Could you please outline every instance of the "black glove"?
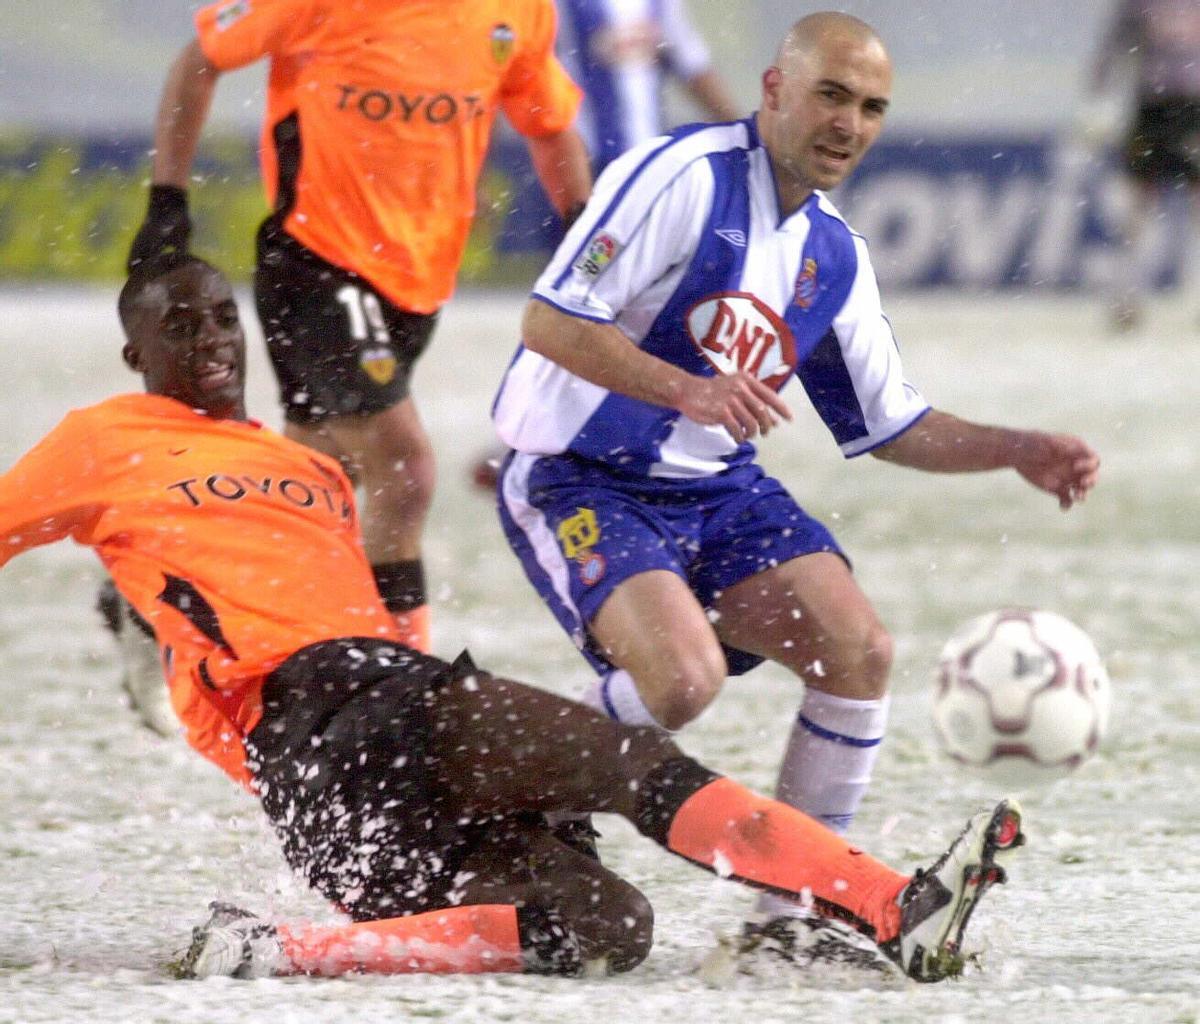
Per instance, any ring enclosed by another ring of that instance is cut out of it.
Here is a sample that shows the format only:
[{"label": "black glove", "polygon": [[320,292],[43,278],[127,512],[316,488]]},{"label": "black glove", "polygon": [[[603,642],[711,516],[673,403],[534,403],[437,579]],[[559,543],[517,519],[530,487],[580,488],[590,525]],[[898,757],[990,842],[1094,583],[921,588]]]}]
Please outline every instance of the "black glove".
[{"label": "black glove", "polygon": [[561,216],[562,225],[564,233],[569,230],[585,209],[585,203],[579,202],[574,204],[566,211]]},{"label": "black glove", "polygon": [[186,251],[192,228],[187,207],[187,192],[183,189],[173,185],[151,184],[147,215],[132,243],[126,268],[129,272],[141,262],[167,251]]}]

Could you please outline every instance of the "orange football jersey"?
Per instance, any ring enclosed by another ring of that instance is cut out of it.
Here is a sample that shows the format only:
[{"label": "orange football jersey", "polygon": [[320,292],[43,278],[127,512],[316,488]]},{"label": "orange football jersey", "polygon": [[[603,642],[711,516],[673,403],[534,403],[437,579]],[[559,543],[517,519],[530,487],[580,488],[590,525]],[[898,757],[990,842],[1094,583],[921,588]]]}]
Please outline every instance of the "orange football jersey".
[{"label": "orange football jersey", "polygon": [[298,649],[317,641],[356,636],[396,638],[396,625],[380,600],[361,545],[352,487],[337,462],[253,423],[211,419],[174,400],[153,395],[122,395],[71,414],[0,479],[0,566],[25,549],[69,537],[96,550],[123,595],[155,629],[176,710],[194,747],[244,784],[249,784],[242,739],[260,719],[263,678]]},{"label": "orange football jersey", "polygon": [[266,56],[270,58],[267,110],[262,135],[262,170],[271,204],[286,211],[286,231],[327,261],[359,273],[403,309],[432,313],[450,297],[475,208],[477,183],[497,109],[502,109],[517,131],[531,138],[559,132],[573,124],[581,94],[553,54],[557,18],[551,0],[223,0],[199,10],[195,20],[200,44],[207,58],[220,70],[234,69]]}]

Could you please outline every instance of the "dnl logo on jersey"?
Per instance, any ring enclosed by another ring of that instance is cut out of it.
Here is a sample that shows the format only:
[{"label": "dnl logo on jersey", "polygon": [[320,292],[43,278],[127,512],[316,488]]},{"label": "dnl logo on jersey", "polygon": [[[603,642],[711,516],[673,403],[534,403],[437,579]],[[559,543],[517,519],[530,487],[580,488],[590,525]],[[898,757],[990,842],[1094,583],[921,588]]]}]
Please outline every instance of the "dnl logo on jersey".
[{"label": "dnl logo on jersey", "polygon": [[796,367],[795,341],[788,326],[775,312],[754,295],[742,292],[726,292],[704,298],[687,312],[685,322],[690,338],[707,362],[720,373],[730,374],[743,370],[774,389],[782,387]]},{"label": "dnl logo on jersey", "polygon": [[573,265],[573,269],[586,277],[593,278],[598,277],[614,258],[620,249],[620,245],[612,235],[601,230],[593,236]]}]

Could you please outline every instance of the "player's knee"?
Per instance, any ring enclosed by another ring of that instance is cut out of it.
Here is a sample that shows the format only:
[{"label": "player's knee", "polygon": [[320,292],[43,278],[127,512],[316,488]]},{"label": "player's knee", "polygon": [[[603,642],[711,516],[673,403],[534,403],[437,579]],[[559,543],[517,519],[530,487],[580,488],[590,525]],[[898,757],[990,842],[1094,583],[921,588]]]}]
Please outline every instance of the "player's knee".
[{"label": "player's knee", "polygon": [[575,926],[584,965],[603,964],[609,973],[623,973],[636,967],[648,957],[653,941],[654,916],[651,904],[639,890],[620,880],[615,879],[595,894],[597,912],[583,915]]},{"label": "player's knee", "polygon": [[415,511],[426,512],[432,503],[436,476],[436,462],[432,448],[419,446],[414,449],[401,452],[392,452],[371,459],[364,464],[361,481],[370,501],[380,510],[391,510],[398,515],[410,515]]},{"label": "player's knee", "polygon": [[679,657],[659,698],[655,716],[660,725],[669,730],[679,729],[700,715],[718,695],[724,683],[727,670],[726,661],[719,647],[714,644],[704,646],[697,650],[685,652]]},{"label": "player's knee", "polygon": [[640,892],[630,887],[629,893],[618,908],[614,923],[616,935],[612,951],[607,958],[608,968],[611,973],[621,973],[632,969],[642,963],[649,955],[653,942],[654,913],[649,900]]},{"label": "player's knee", "polygon": [[864,687],[871,691],[867,696],[878,698],[883,696],[887,689],[888,681],[894,658],[894,642],[890,633],[876,621],[866,632],[862,648],[862,677]]},{"label": "player's knee", "polygon": [[879,699],[886,694],[894,653],[894,644],[890,633],[876,620],[872,619],[851,633],[830,652],[821,672],[811,675],[803,673],[807,684],[819,689],[848,699],[863,700]]}]

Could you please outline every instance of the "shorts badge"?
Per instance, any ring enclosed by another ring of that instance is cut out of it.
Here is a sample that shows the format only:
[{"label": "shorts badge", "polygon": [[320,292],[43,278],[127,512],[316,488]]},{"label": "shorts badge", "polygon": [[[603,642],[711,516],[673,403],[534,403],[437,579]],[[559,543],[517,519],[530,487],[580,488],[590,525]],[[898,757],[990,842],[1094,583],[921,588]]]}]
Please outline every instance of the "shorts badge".
[{"label": "shorts badge", "polygon": [[505,64],[511,56],[515,45],[515,33],[511,27],[504,23],[499,23],[493,27],[490,37],[491,54],[497,64]]},{"label": "shorts badge", "polygon": [[587,586],[592,586],[604,577],[606,566],[605,558],[593,548],[601,540],[601,532],[593,509],[579,507],[576,514],[564,520],[558,526],[556,534],[565,556],[579,565],[580,579]]},{"label": "shorts badge", "polygon": [[606,568],[606,562],[603,556],[599,552],[591,551],[585,556],[581,555],[578,560],[580,572],[580,578],[585,586],[593,586],[603,578]]},{"label": "shorts badge", "polygon": [[365,349],[360,358],[360,365],[366,374],[377,384],[381,386],[386,385],[394,379],[397,367],[397,361],[393,351],[389,348],[380,347]]}]

